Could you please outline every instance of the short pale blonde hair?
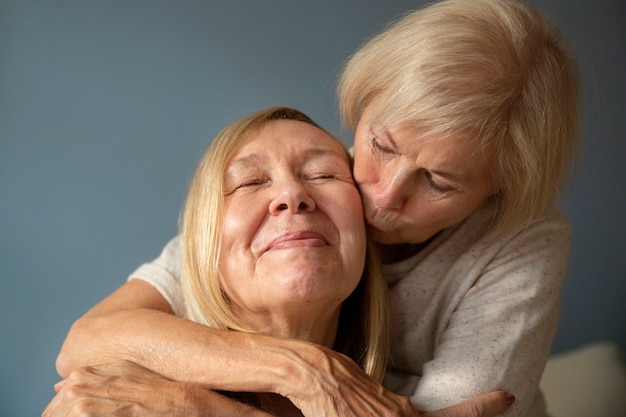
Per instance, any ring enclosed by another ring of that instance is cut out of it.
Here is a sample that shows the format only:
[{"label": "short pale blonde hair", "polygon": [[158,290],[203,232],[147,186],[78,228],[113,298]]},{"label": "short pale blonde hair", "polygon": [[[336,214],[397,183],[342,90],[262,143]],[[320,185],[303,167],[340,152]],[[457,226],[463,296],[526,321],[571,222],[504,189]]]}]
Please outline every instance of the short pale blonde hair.
[{"label": "short pale blonde hair", "polygon": [[407,14],[360,48],[348,62],[339,81],[338,97],[341,116],[344,123],[355,129],[366,107],[371,104],[368,121],[386,128],[401,125],[415,126],[428,134],[460,134],[477,141],[479,145],[493,160],[492,176],[495,193],[488,201],[494,208],[491,232],[495,234],[519,229],[543,214],[555,201],[578,154],[579,116],[579,85],[577,65],[558,29],[539,13],[521,2],[513,0],[446,0]]},{"label": "short pale blonde hair", "polygon": [[[244,331],[251,329],[235,317],[220,283],[219,263],[223,218],[224,195],[223,186],[225,169],[238,150],[247,142],[254,139],[256,135],[268,122],[284,119],[308,123],[328,133],[307,116],[299,111],[284,107],[275,107],[249,115],[233,123],[218,134],[200,161],[192,181],[181,219],[181,229],[183,253],[183,286],[188,318],[215,328]],[[373,244],[368,240],[364,272],[356,289],[342,304],[338,329],[334,348],[352,358],[370,375],[381,381],[385,369],[388,353],[388,325],[387,288]]]}]

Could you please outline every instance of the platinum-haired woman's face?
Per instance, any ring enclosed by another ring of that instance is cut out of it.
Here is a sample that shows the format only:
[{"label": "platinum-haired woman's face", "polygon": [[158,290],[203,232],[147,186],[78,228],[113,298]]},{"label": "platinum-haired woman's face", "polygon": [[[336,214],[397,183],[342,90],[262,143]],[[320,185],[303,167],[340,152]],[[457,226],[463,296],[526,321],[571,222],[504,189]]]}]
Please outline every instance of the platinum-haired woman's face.
[{"label": "platinum-haired woman's face", "polygon": [[355,132],[354,159],[354,177],[362,196],[366,220],[374,239],[383,244],[418,243],[426,241],[440,231],[461,222],[478,208],[492,193],[490,161],[474,142],[463,136],[453,135],[423,135],[418,129],[410,127],[398,127],[383,129],[367,122],[367,108]]},{"label": "platinum-haired woman's face", "polygon": [[237,315],[249,321],[251,316],[278,309],[292,309],[296,311],[307,305],[336,314],[341,303],[357,286],[364,269],[366,234],[360,197],[354,184],[347,156],[339,143],[325,132],[307,123],[289,120],[275,120],[268,123],[238,150],[226,169],[224,182],[225,190],[224,225],[220,263],[221,283]]}]

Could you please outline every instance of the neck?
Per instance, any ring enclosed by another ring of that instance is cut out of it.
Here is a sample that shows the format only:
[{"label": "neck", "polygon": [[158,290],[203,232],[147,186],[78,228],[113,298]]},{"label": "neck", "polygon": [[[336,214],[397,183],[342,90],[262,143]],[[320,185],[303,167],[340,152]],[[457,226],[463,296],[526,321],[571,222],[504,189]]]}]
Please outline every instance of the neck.
[{"label": "neck", "polygon": [[328,347],[333,347],[338,326],[340,307],[337,307],[334,312],[328,312],[321,309],[315,312],[310,311],[304,312],[300,308],[298,312],[280,311],[275,310],[263,312],[262,314],[246,312],[240,312],[238,315],[243,322],[250,326],[252,330],[279,338],[303,340]]}]

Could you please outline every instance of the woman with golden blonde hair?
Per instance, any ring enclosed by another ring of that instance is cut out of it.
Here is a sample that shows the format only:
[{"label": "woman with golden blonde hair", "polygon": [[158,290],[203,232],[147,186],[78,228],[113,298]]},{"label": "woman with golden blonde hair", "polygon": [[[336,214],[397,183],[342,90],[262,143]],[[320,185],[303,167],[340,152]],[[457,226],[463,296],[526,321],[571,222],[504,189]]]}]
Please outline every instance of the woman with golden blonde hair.
[{"label": "woman with golden blonde hair", "polygon": [[[383,270],[389,284],[391,301],[390,360],[384,385],[392,391],[409,397],[417,409],[437,409],[490,390],[503,389],[518,397],[508,415],[529,417],[545,415],[545,406],[538,385],[558,322],[560,296],[568,262],[571,230],[558,208],[558,199],[578,150],[578,68],[558,30],[542,15],[518,0],[445,0],[407,14],[364,45],[349,60],[339,82],[339,104],[343,121],[354,130],[353,173],[363,201],[365,220],[383,258]],[[109,355],[112,350],[85,337],[101,328],[125,306],[127,320],[148,324],[142,307],[177,313],[179,282],[179,238],[175,238],[156,260],[137,269],[122,291],[100,307],[102,323],[88,316],[78,321],[60,355],[59,369],[64,376],[72,369]],[[272,340],[236,341],[281,350],[279,374],[288,374],[303,357],[308,375],[319,375],[317,371],[334,357],[322,351],[293,360],[298,348]],[[362,391],[362,377],[327,367],[332,387],[351,387],[341,391],[341,400],[353,406],[381,401],[375,389]],[[204,338],[205,367],[218,367],[218,356],[249,370],[245,355],[234,355],[218,331]],[[336,399],[332,388],[322,388],[323,398]],[[154,370],[150,358],[143,357],[138,362]],[[316,387],[315,383],[303,378],[303,386]],[[272,380],[259,377],[259,386]],[[263,370],[262,358],[255,364]]]},{"label": "woman with golden blonde hair", "polygon": [[[325,175],[322,179],[308,179],[312,183],[323,182],[327,189],[334,179],[347,190],[334,190],[334,201],[341,202],[347,200],[342,207],[321,207],[331,218],[347,212],[352,222],[338,235],[344,243],[354,234],[364,233],[365,227],[360,211],[359,197],[346,191],[357,191],[351,178],[349,157],[336,140],[304,114],[294,109],[279,107],[265,110],[240,119],[219,133],[200,162],[191,184],[182,218],[182,248],[184,263],[183,289],[187,318],[214,328],[242,331],[257,331],[235,311],[233,299],[227,296],[224,282],[225,266],[234,255],[223,243],[228,232],[222,226],[233,222],[226,209],[235,191],[229,189],[228,181],[233,181],[229,167],[245,145],[263,140],[270,127],[290,121],[291,125],[306,124],[304,128],[320,134],[308,140],[323,143],[322,139],[332,138],[335,160],[328,158],[329,152],[320,145],[319,149],[311,147],[325,158],[320,162],[313,158],[299,165],[294,163],[294,170],[309,169],[317,175]],[[342,311],[333,344],[337,350],[349,356],[371,376],[380,381],[384,374],[388,351],[388,316],[386,286],[371,241],[365,248],[365,240],[360,235],[357,243],[345,249],[346,258],[357,258],[337,279],[341,279],[351,275],[361,277],[360,283],[342,303]],[[304,148],[302,136],[275,135],[264,152],[270,153],[281,146],[290,145],[290,150]],[[261,174],[248,166],[236,173],[239,177],[244,176],[246,181],[260,181],[257,177],[269,177],[267,168]],[[284,261],[272,273],[282,273],[289,279]],[[255,210],[254,202],[247,202],[247,217]],[[340,293],[330,285],[325,288],[336,296]],[[270,298],[278,298],[278,289],[270,293]],[[325,257],[325,263],[333,263],[333,257]],[[287,301],[293,302],[295,298],[288,294]],[[338,182],[339,172],[345,177]],[[315,162],[317,171],[310,168]],[[305,148],[314,157],[314,152]],[[253,188],[249,185],[240,188]],[[298,172],[302,176],[308,173]]]},{"label": "woman with golden blonde hair", "polygon": [[[296,339],[335,349],[356,363],[375,381],[382,381],[388,356],[388,306],[387,289],[372,242],[367,240],[360,196],[352,178],[349,154],[338,141],[304,114],[294,109],[279,107],[258,112],[236,121],[219,133],[201,160],[193,178],[183,212],[181,229],[183,264],[183,326],[193,329],[208,327],[223,330],[265,334],[284,339]],[[257,392],[241,393],[246,385],[233,385],[226,395],[274,415],[301,415],[291,402],[274,394]],[[171,376],[167,369],[177,362],[184,363],[188,358],[175,355],[161,365],[164,375]],[[160,342],[185,351],[188,340],[183,338],[173,341],[164,339]],[[317,410],[305,402],[298,402],[298,406],[309,415]],[[50,406],[46,414],[57,415],[62,412]],[[95,414],[94,408],[81,409]]]}]

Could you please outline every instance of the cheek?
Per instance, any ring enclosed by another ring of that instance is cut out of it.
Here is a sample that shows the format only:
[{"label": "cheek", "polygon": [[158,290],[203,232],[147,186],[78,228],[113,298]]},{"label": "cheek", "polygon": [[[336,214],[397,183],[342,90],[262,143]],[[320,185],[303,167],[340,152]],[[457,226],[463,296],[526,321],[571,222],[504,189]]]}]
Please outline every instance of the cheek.
[{"label": "cheek", "polygon": [[354,154],[353,175],[357,184],[365,184],[375,182],[378,177],[380,167],[379,167],[378,162],[370,153],[369,149],[357,147],[355,145]]},{"label": "cheek", "polygon": [[351,192],[343,194],[347,196],[343,205],[334,209],[335,214],[340,212],[341,216],[338,222],[343,225],[343,232],[346,236],[350,236],[349,241],[349,248],[343,248],[350,254],[351,251],[358,251],[362,249],[364,254],[366,243],[366,234],[365,223],[361,199],[358,191],[352,190]]},{"label": "cheek", "polygon": [[363,213],[363,205],[360,193],[359,192],[356,187],[351,187],[346,190],[337,190],[338,195],[344,196],[341,201],[337,206],[332,213],[338,213],[348,222],[355,227],[359,224],[364,224]]},{"label": "cheek", "polygon": [[246,220],[239,217],[233,216],[226,213],[225,219],[223,224],[222,239],[222,248],[232,248],[236,243],[237,237],[243,236],[247,228],[246,225]]},{"label": "cheek", "polygon": [[[334,189],[326,194],[324,199],[318,199],[319,206],[334,226],[339,236],[350,236],[350,240],[360,239],[365,236],[365,222],[361,197],[357,189],[353,186],[343,186]],[[341,195],[341,199],[336,197]]]},{"label": "cheek", "polygon": [[249,203],[251,204],[230,204],[225,207],[222,234],[222,253],[231,253],[235,255],[242,253],[246,253],[250,251],[256,234],[259,228],[263,218],[264,212],[254,207],[260,207],[259,204]]}]

